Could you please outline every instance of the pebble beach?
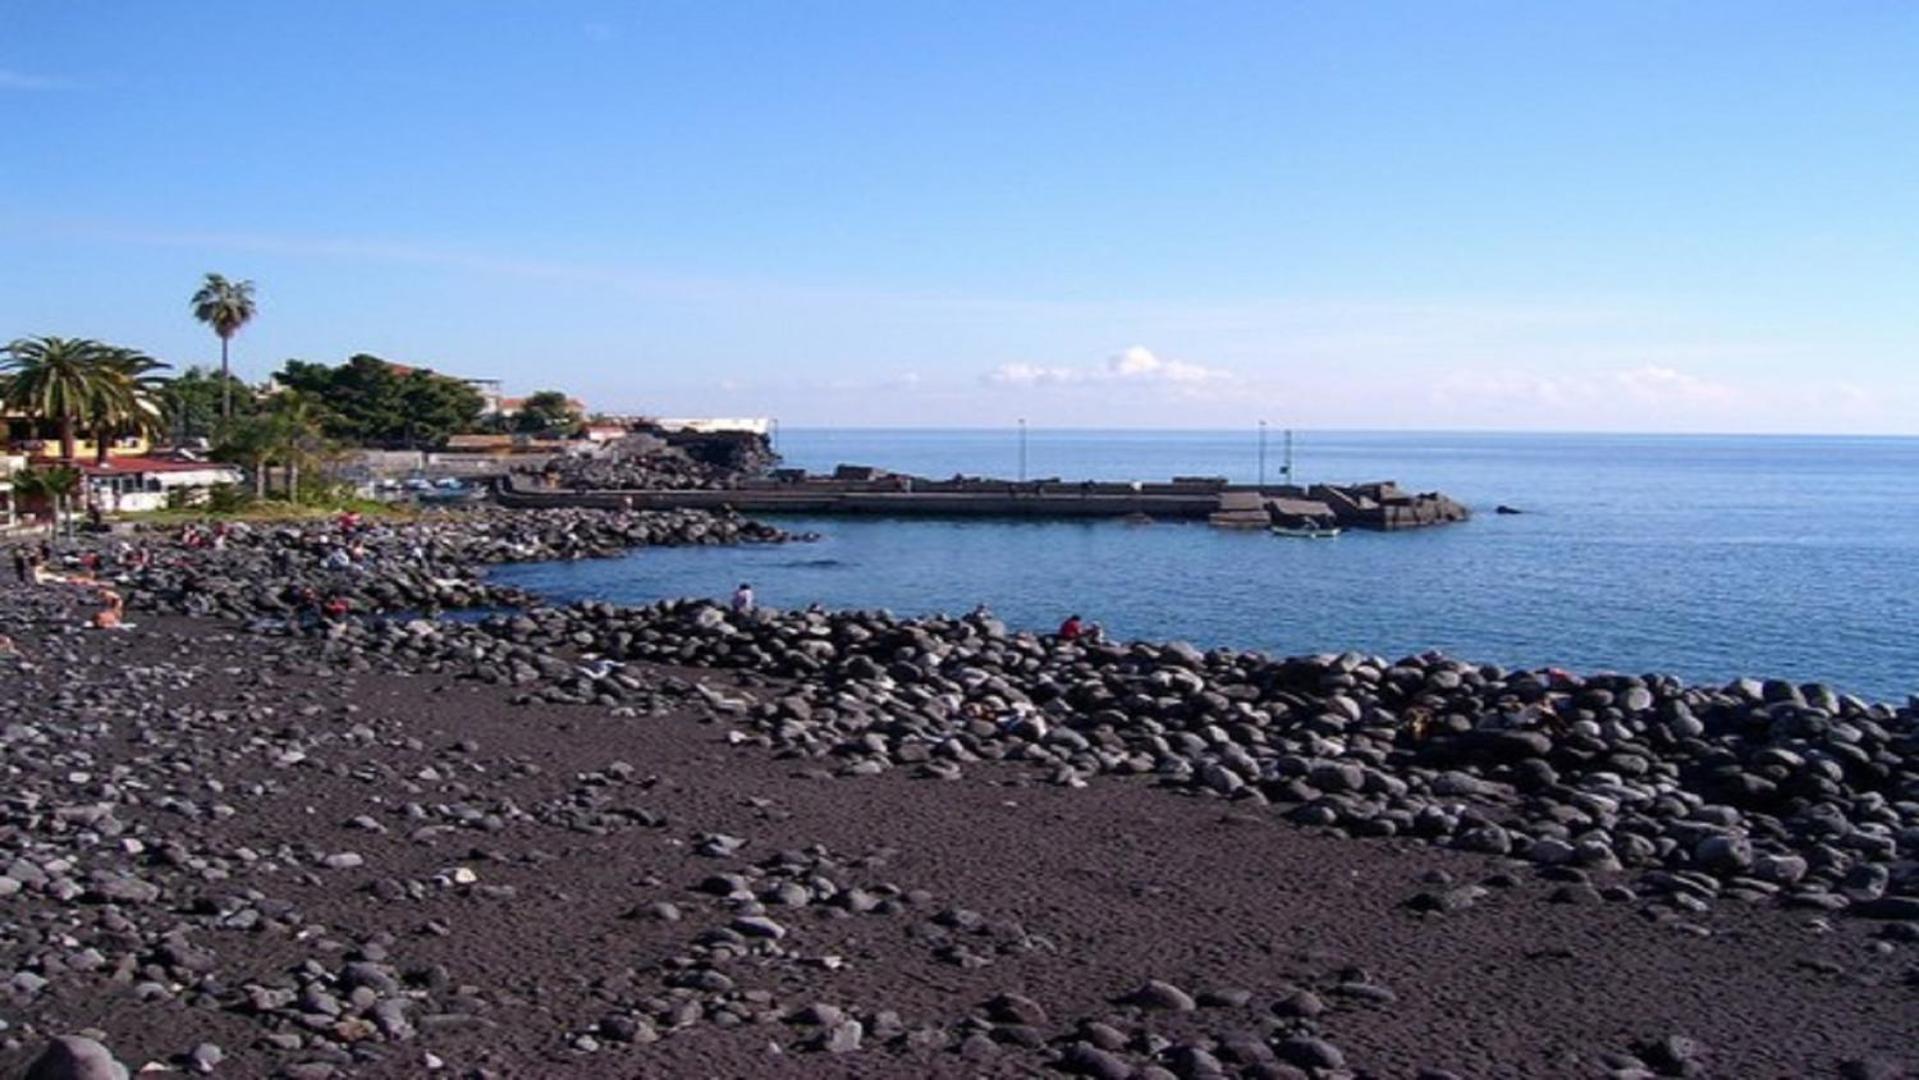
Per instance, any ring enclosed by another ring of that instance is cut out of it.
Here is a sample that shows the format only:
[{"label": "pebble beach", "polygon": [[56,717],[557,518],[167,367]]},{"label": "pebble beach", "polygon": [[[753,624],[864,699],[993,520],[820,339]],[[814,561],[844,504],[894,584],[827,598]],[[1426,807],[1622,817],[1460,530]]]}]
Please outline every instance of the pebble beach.
[{"label": "pebble beach", "polygon": [[129,630],[92,630],[90,585],[0,586],[6,794],[0,826],[0,1074],[95,1078],[150,1067],[233,1076],[1690,1076],[1907,1076],[1919,985],[1919,709],[1778,679],[1691,686],[1669,677],[1516,670],[1434,654],[1276,656],[1168,642],[1068,642],[1009,630],[988,612],[909,619],[853,611],[735,611],[703,601],[555,607],[486,579],[490,564],[609,556],[651,546],[804,541],[729,514],[467,510],[405,524],[256,526],[189,548],[173,532],[142,533],[139,566],[108,540],[100,579],[125,597]]}]

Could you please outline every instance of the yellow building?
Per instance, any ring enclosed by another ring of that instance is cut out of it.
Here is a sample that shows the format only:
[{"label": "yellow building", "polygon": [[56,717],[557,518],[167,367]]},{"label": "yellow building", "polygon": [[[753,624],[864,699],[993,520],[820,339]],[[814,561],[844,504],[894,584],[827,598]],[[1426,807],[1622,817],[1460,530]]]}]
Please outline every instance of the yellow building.
[{"label": "yellow building", "polygon": [[[57,423],[40,421],[18,415],[0,414],[0,430],[5,436],[0,452],[21,455],[34,459],[57,458],[61,450]],[[108,448],[109,457],[144,456],[153,450],[151,440],[139,435],[123,435],[112,440]],[[95,445],[87,431],[76,431],[75,456],[77,460],[92,460],[98,455]]]}]

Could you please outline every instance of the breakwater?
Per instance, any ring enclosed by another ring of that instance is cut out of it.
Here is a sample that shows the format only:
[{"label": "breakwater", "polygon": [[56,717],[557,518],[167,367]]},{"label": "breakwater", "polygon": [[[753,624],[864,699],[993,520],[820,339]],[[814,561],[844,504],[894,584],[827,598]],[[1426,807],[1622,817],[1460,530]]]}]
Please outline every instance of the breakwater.
[{"label": "breakwater", "polygon": [[891,474],[863,467],[843,467],[830,477],[784,471],[723,489],[655,489],[579,491],[539,485],[521,477],[505,476],[496,485],[496,499],[504,506],[523,509],[582,507],[609,509],[729,509],[743,513],[1042,518],[1112,518],[1138,515],[1159,519],[1198,519],[1235,527],[1257,527],[1290,520],[1325,520],[1349,527],[1394,530],[1461,521],[1471,516],[1466,506],[1440,493],[1408,493],[1390,481],[1349,485],[1235,485],[1214,478],[1183,478],[1154,483],[1068,482],[1057,480],[1011,481],[964,477],[940,480]]}]

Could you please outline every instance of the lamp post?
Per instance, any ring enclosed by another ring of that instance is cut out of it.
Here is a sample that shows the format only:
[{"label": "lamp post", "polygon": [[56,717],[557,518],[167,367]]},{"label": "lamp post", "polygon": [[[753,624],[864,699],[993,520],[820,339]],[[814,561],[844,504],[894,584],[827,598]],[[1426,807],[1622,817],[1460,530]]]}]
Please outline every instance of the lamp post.
[{"label": "lamp post", "polygon": [[1027,469],[1027,421],[1021,417],[1018,421],[1018,480],[1023,483],[1026,479]]}]

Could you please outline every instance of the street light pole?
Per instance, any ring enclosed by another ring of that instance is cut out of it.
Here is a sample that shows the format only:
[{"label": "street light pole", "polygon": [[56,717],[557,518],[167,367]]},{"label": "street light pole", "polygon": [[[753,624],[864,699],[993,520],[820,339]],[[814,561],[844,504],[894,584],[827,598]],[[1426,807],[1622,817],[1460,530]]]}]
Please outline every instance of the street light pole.
[{"label": "street light pole", "polygon": [[1025,418],[1019,418],[1018,423],[1018,478],[1022,483],[1026,480],[1027,468],[1027,427]]}]

